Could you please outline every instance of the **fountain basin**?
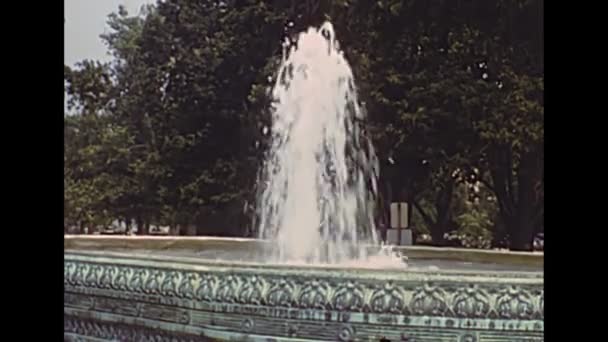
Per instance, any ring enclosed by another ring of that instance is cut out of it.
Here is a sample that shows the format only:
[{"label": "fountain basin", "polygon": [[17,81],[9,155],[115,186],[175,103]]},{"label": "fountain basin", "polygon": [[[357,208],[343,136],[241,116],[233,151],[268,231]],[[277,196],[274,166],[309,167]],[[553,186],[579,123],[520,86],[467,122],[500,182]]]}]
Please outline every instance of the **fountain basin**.
[{"label": "fountain basin", "polygon": [[384,337],[392,341],[543,341],[544,322],[543,255],[536,253],[513,253],[418,247],[405,249],[413,267],[406,270],[360,268],[356,267],[273,265],[256,262],[254,258],[269,247],[264,241],[245,239],[151,237],[83,237],[65,236],[64,315],[66,340],[142,340],[211,341],[216,340],[251,341],[377,341]]}]

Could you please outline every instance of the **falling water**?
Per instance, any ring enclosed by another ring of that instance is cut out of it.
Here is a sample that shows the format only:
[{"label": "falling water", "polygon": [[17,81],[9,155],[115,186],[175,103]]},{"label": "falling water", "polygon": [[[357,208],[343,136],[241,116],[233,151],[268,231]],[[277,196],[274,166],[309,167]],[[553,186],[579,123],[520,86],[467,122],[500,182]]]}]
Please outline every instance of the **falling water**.
[{"label": "falling water", "polygon": [[375,226],[374,211],[378,162],[370,141],[363,133],[364,112],[358,102],[352,71],[335,39],[332,24],[326,23],[318,29],[311,28],[300,34],[295,44],[284,46],[283,57],[273,90],[272,125],[272,143],[266,160],[258,206],[259,224],[258,229],[260,237],[277,243],[272,257],[281,262],[299,262],[313,264],[339,264],[369,260],[369,245],[379,245]]}]

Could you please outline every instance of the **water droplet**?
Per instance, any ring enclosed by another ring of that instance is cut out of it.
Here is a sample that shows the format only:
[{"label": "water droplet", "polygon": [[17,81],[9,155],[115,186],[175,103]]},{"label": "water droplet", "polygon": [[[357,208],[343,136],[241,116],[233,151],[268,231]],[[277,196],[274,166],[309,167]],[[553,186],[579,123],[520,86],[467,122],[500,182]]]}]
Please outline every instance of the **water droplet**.
[{"label": "water droplet", "polygon": [[[312,28],[300,33],[287,53],[286,47],[275,77],[279,80],[273,87],[272,126],[258,127],[264,135],[271,134],[270,149],[265,163],[266,187],[261,192],[259,211],[259,237],[276,236],[278,260],[311,263],[327,262],[332,263],[365,262],[375,267],[376,263],[370,259],[366,249],[353,251],[352,243],[358,244],[368,236],[361,236],[356,227],[364,225],[371,231],[370,243],[378,242],[370,203],[374,203],[376,187],[374,169],[377,160],[374,152],[357,121],[365,118],[365,110],[359,110],[357,96],[351,69],[342,53],[337,50],[336,37],[331,24],[327,23],[318,29]],[[392,255],[377,255],[379,262],[395,260]],[[398,259],[398,265],[403,267],[403,261]],[[327,253],[319,252],[327,246]],[[355,162],[356,167],[351,167],[351,161]]]}]

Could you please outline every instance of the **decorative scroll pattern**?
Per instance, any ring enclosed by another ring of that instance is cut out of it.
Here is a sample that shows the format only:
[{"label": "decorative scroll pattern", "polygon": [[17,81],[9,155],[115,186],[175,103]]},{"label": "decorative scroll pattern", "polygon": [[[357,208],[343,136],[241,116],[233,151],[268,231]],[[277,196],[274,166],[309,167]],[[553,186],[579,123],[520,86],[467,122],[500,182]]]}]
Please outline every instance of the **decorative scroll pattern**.
[{"label": "decorative scroll pattern", "polygon": [[326,276],[325,278],[300,276],[287,278],[276,275],[258,275],[211,271],[203,272],[95,263],[66,260],[64,267],[64,286],[93,288],[205,302],[253,305],[262,307],[331,310],[357,313],[393,314],[478,319],[544,320],[544,293],[541,285],[507,285],[499,283],[468,284],[464,283],[436,284],[421,281],[415,282],[375,281]]},{"label": "decorative scroll pattern", "polygon": [[170,333],[162,330],[131,326],[130,325],[104,322],[64,315],[64,332],[70,335],[77,335],[64,340],[80,341],[79,336],[85,336],[112,341],[139,341],[162,342],[189,342],[214,341],[211,339],[198,336],[192,336],[181,334]]}]

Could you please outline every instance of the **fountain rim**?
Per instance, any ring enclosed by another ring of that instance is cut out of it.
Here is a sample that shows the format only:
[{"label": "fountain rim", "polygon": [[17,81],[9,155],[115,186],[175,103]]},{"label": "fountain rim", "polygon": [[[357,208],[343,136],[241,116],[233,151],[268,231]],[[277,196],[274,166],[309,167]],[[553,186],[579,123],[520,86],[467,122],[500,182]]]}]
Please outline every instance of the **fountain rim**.
[{"label": "fountain rim", "polygon": [[[254,238],[223,237],[207,236],[187,236],[129,235],[77,235],[65,234],[64,239],[64,249],[79,249],[91,247],[111,248],[116,247],[154,249],[154,250],[175,248],[182,249],[194,246],[198,247],[203,244],[214,244],[218,246],[225,244],[250,244],[271,245],[272,241]],[[450,247],[414,246],[393,246],[394,250],[402,252],[408,257],[410,253],[415,258],[433,259],[434,257],[452,260],[495,263],[506,263],[498,259],[508,258],[512,261],[522,260],[519,264],[544,266],[544,252],[534,252],[499,250],[473,249]],[[138,243],[143,246],[136,246]],[[368,247],[375,247],[370,244]],[[460,259],[455,257],[460,255]]]},{"label": "fountain rim", "polygon": [[[94,260],[105,263],[123,262],[127,264],[135,263],[146,266],[153,265],[165,268],[183,267],[204,270],[264,273],[268,272],[273,273],[279,272],[294,275],[330,275],[341,274],[347,277],[379,278],[388,275],[387,279],[437,278],[446,278],[444,280],[469,278],[478,281],[485,278],[489,281],[493,281],[497,278],[509,278],[515,281],[532,282],[542,282],[544,277],[544,271],[466,270],[397,269],[393,268],[347,267],[336,265],[318,265],[296,264],[268,263],[247,261],[219,260],[198,257],[162,255],[135,251],[131,252],[122,252],[112,251],[112,247],[102,246],[98,249],[94,248],[94,243],[104,241],[124,242],[145,240],[173,242],[177,241],[196,241],[232,243],[236,241],[247,243],[268,243],[257,239],[193,237],[187,239],[171,237],[150,237],[102,236],[89,236],[84,239],[78,236],[66,236],[64,240],[64,258],[76,260]],[[69,244],[79,240],[90,243],[89,247],[83,249]],[[165,245],[166,249],[172,246]]]},{"label": "fountain rim", "polygon": [[117,265],[151,267],[175,270],[187,270],[220,272],[258,275],[279,274],[283,276],[326,277],[334,277],[338,275],[342,278],[370,279],[383,280],[449,281],[468,282],[486,282],[493,283],[507,279],[514,284],[542,284],[545,280],[542,272],[517,271],[519,272],[504,271],[448,270],[406,269],[351,267],[343,267],[332,265],[302,265],[261,263],[242,261],[242,262],[206,259],[201,258],[151,255],[140,253],[125,253],[101,251],[66,251],[64,255],[64,261],[78,261]]}]

